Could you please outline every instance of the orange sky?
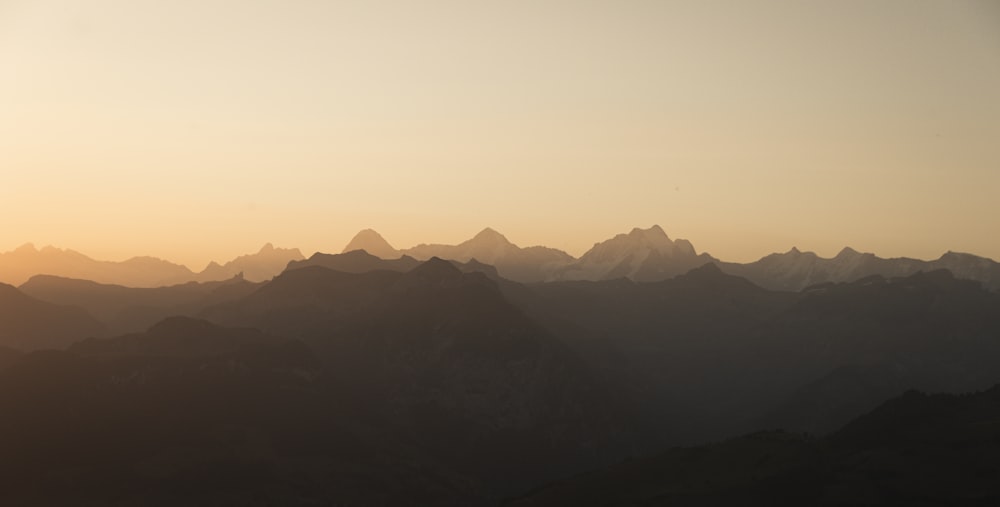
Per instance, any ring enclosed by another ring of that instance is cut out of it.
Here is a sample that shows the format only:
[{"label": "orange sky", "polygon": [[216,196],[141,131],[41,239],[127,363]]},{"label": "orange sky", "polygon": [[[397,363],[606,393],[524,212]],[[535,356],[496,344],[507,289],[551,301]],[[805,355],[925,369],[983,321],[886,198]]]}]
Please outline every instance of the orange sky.
[{"label": "orange sky", "polygon": [[457,243],[490,225],[520,245],[547,244],[579,255],[597,240],[653,223],[724,260],[746,261],[793,246],[831,256],[844,245],[886,256],[936,257],[950,248],[1000,259],[1000,4],[990,1],[693,2],[529,1],[496,2],[0,0],[0,251],[30,242],[68,247],[108,260],[149,253],[200,268],[206,263],[257,250],[264,242],[311,251],[338,251],[359,228],[373,227],[399,248],[422,242]]}]

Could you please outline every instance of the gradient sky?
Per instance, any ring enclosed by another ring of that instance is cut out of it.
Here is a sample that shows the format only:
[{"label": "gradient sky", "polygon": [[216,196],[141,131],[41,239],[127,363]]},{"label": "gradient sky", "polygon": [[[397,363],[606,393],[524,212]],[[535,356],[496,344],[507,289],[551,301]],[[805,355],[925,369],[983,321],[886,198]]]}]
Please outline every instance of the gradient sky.
[{"label": "gradient sky", "polygon": [[489,225],[521,245],[546,244],[579,255],[597,241],[651,223],[725,260],[745,261],[795,246],[831,257],[844,245],[886,256],[935,258],[950,248],[1000,259],[1000,6],[994,1],[530,1],[424,1],[0,0],[0,251],[28,242],[68,247],[108,260],[149,253],[200,268],[211,259],[224,260],[259,248],[264,242],[311,251],[339,251],[357,230],[371,226],[399,248],[422,242],[458,243]]}]

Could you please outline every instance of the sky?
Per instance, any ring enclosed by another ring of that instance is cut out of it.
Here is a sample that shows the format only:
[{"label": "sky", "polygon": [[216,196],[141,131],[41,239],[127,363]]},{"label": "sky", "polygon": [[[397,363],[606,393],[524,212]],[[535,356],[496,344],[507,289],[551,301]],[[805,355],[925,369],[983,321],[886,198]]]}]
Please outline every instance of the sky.
[{"label": "sky", "polygon": [[521,246],[544,244],[579,255],[595,243],[632,228],[656,225],[725,261],[748,261],[795,246],[830,257],[846,245],[885,256],[936,258],[949,249],[1000,258],[1000,3],[993,1],[542,1],[440,1],[0,0],[0,252],[28,242],[71,248],[105,260],[153,254],[197,268],[259,249],[265,242],[312,251],[339,251],[361,228],[373,228],[401,249],[423,242],[459,243],[489,225]]}]

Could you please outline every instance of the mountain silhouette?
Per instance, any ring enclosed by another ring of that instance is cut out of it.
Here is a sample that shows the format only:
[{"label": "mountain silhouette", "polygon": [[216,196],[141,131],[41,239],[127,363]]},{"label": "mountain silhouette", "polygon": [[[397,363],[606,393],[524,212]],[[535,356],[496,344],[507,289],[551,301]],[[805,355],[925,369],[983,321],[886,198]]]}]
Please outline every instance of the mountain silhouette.
[{"label": "mountain silhouette", "polygon": [[144,330],[156,322],[173,315],[194,315],[206,307],[242,297],[256,290],[261,284],[248,282],[240,276],[224,281],[199,283],[195,282],[156,288],[134,288],[38,274],[18,288],[23,292],[44,302],[82,307],[106,325],[108,334],[117,334]]},{"label": "mountain silhouette", "polygon": [[10,285],[0,284],[0,345],[25,351],[52,348],[61,348],[74,341],[103,333],[106,327],[81,308],[47,303],[31,297]]},{"label": "mountain silhouette", "polygon": [[434,257],[462,262],[468,262],[473,259],[495,267],[499,275],[505,278],[521,282],[535,282],[547,279],[552,271],[574,260],[571,256],[560,250],[538,246],[522,248],[508,241],[506,237],[491,228],[486,228],[471,239],[457,245],[423,244],[401,251],[406,255],[422,260],[426,260]]},{"label": "mountain silhouette", "polygon": [[199,274],[184,266],[153,257],[135,257],[120,262],[96,260],[73,250],[60,249],[48,246],[39,250],[29,243],[9,252],[0,252],[0,281],[15,285],[21,285],[35,275],[49,275],[123,286],[149,288],[180,284],[195,281],[205,282],[230,279],[241,273],[250,281],[261,281],[268,280],[282,271],[290,261],[303,259],[298,249],[283,249],[267,244],[257,253],[238,257],[222,265],[212,262]]},{"label": "mountain silhouette", "polygon": [[[404,260],[396,270],[411,270],[414,262],[436,257],[461,263],[474,260],[497,270],[497,276],[523,283],[566,280],[604,280],[624,277],[637,281],[659,281],[671,278],[708,262],[716,262],[723,271],[746,278],[765,288],[797,292],[816,284],[849,282],[872,275],[891,277],[909,276],[919,271],[947,269],[960,278],[977,280],[990,290],[1000,290],[1000,262],[966,253],[949,252],[932,261],[904,258],[885,259],[846,247],[834,257],[828,259],[793,248],[786,252],[771,254],[749,263],[722,262],[707,253],[697,253],[690,241],[670,239],[660,226],[637,229],[596,244],[578,260],[560,250],[539,246],[520,248],[494,229],[486,228],[471,239],[457,245],[423,244],[404,250],[397,250],[371,228],[360,231],[343,250],[344,255],[358,249],[385,260]],[[0,253],[0,280],[19,286],[35,275],[44,274],[133,287],[158,287],[196,281],[204,282],[229,279],[241,273],[248,281],[266,281],[280,273],[291,263],[305,261],[299,249],[283,249],[267,244],[256,253],[238,257],[224,264],[212,262],[201,272],[195,273],[183,266],[151,257],[137,257],[121,262],[98,261],[73,251],[46,247],[40,250],[28,244],[10,252]]]},{"label": "mountain silhouette", "polygon": [[396,259],[401,257],[402,253],[394,248],[378,233],[371,229],[363,229],[356,234],[344,249],[342,253],[358,250],[363,250],[374,256],[384,259]]},{"label": "mountain silhouette", "polygon": [[290,262],[305,259],[298,248],[287,249],[276,248],[270,243],[266,243],[257,253],[240,256],[222,265],[212,262],[201,272],[197,274],[196,281],[215,281],[229,279],[241,274],[247,281],[258,282],[269,280],[284,270]]},{"label": "mountain silhouette", "polygon": [[385,259],[364,250],[353,250],[338,254],[329,254],[317,252],[308,259],[290,262],[287,268],[289,270],[298,269],[309,266],[322,266],[337,271],[348,273],[361,273],[378,270],[384,270],[401,272],[410,270],[419,265],[419,261],[409,256],[404,256],[393,259]]},{"label": "mountain silhouette", "polygon": [[304,340],[329,365],[331,378],[350,396],[365,398],[375,412],[399,425],[393,430],[425,442],[448,460],[492,479],[494,487],[513,491],[542,477],[564,472],[619,455],[629,444],[621,437],[629,423],[628,410],[573,352],[507,300],[494,281],[481,272],[464,273],[452,263],[434,257],[405,273],[378,270],[365,273],[344,273],[317,266],[290,269],[245,299],[205,311],[204,317],[226,325],[256,327],[273,334]]},{"label": "mountain silhouette", "polygon": [[[478,480],[442,464],[433,455],[391,433],[358,406],[336,395],[325,378],[322,363],[300,342],[269,336],[254,330],[227,329],[193,319],[179,318],[163,321],[146,332],[104,340],[88,340],[73,347],[71,352],[48,351],[23,355],[0,371],[0,446],[7,451],[0,455],[0,499],[5,505],[138,504],[188,505],[192,504],[247,505],[265,497],[282,505],[328,505],[345,501],[360,505],[389,505],[413,502],[429,505],[487,505],[487,491]],[[57,484],[74,484],[69,490]]]},{"label": "mountain silhouette", "polygon": [[874,277],[847,284],[827,284],[799,293],[766,290],[710,264],[678,277],[660,282],[637,283],[624,279],[595,282],[556,282],[529,286],[538,297],[515,299],[528,313],[560,327],[558,337],[586,358],[592,370],[613,372],[638,399],[660,400],[647,406],[664,406],[662,425],[673,443],[690,443],[725,437],[763,427],[783,427],[796,431],[827,432],[908,388],[952,392],[982,389],[1000,381],[1000,360],[995,337],[1000,335],[1000,295],[980,287],[976,282],[957,279],[945,270],[892,279]]},{"label": "mountain silhouette", "polygon": [[577,261],[557,272],[554,278],[569,280],[604,280],[625,277],[637,281],[656,281],[666,279],[686,272],[693,268],[715,260],[707,254],[697,254],[690,242],[683,240],[671,240],[659,226],[655,225],[646,230],[635,228],[627,234],[620,234],[609,240],[596,244]]},{"label": "mountain silhouette", "polygon": [[97,281],[107,283],[147,287],[187,281],[193,279],[194,273],[184,266],[151,257],[135,257],[122,262],[100,261],[92,259],[76,251],[59,249],[49,246],[39,249],[30,244],[26,244],[13,251],[0,253],[0,280],[18,286],[33,276],[39,274],[46,274]]},{"label": "mountain silhouette", "polygon": [[913,390],[889,401],[823,440],[781,431],[760,432],[714,444],[691,448],[678,448],[555,483],[508,504],[518,507],[568,505],[590,506],[659,505],[989,505],[1000,501],[996,462],[1000,457],[1000,429],[995,422],[1000,418],[1000,385],[983,392],[959,396],[942,394],[927,395]]},{"label": "mountain silhouette", "polygon": [[861,253],[847,246],[831,259],[822,258],[811,252],[802,252],[794,247],[786,253],[768,255],[755,262],[745,264],[722,263],[721,268],[727,272],[750,279],[761,286],[777,290],[799,291],[813,285],[830,282],[850,282],[870,276],[877,275],[889,278],[909,276],[921,271],[932,271],[940,269],[947,269],[959,277],[978,281],[991,290],[1000,290],[1000,264],[988,259],[972,255],[949,252],[936,260],[928,261],[906,258],[884,259],[869,253]]}]

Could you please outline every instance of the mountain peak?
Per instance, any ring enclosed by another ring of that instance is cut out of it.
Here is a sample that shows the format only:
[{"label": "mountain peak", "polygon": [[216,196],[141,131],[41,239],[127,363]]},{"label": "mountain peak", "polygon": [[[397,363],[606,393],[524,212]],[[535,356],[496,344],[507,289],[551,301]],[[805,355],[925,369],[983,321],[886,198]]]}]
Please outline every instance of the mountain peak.
[{"label": "mountain peak", "polygon": [[837,259],[848,259],[857,257],[862,255],[861,253],[846,245],[835,257]]},{"label": "mountain peak", "polygon": [[427,281],[437,281],[457,278],[461,277],[462,273],[455,265],[448,261],[435,256],[422,263],[407,273],[410,277],[414,277]]},{"label": "mountain peak", "polygon": [[636,227],[631,230],[628,235],[632,237],[655,239],[669,239],[669,238],[663,229],[658,225],[654,225],[647,229],[643,229]]},{"label": "mountain peak", "polygon": [[509,244],[509,240],[500,233],[490,227],[486,227],[473,237],[473,241],[480,242],[488,241],[491,242]]},{"label": "mountain peak", "polygon": [[344,253],[356,250],[363,250],[370,254],[383,259],[394,259],[400,257],[400,252],[393,247],[377,232],[371,228],[366,228],[357,233],[343,250]]},{"label": "mountain peak", "polygon": [[274,247],[272,243],[269,242],[264,245],[261,248],[258,253],[266,253],[273,252],[275,248]]}]

